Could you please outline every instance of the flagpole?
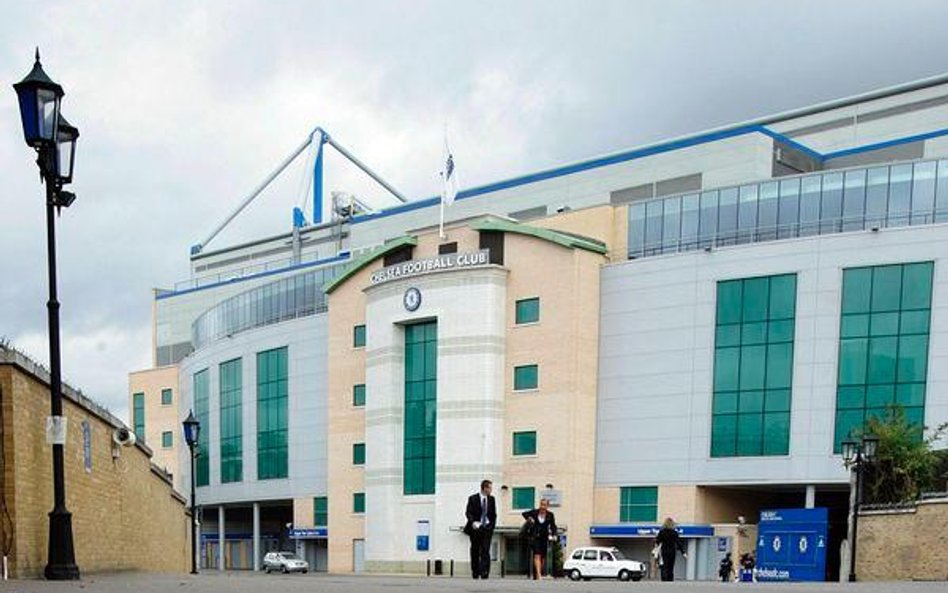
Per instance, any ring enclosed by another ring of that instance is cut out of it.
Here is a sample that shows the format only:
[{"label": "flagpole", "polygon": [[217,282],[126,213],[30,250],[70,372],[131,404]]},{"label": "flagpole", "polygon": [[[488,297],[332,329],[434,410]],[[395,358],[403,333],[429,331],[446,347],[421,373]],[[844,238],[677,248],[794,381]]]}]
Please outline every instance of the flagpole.
[{"label": "flagpole", "polygon": [[444,197],[442,194],[440,201],[440,214],[439,235],[440,239],[445,240],[444,225],[444,211],[445,213],[444,204]]}]

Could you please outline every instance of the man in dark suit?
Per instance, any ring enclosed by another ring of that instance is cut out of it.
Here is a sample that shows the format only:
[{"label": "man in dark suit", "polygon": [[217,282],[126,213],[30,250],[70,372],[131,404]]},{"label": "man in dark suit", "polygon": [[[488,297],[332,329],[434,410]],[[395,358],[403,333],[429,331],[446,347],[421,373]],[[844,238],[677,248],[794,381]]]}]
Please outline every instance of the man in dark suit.
[{"label": "man in dark suit", "polygon": [[482,480],[480,492],[471,495],[468,499],[465,514],[467,519],[463,532],[469,536],[471,545],[470,549],[472,578],[477,579],[487,579],[490,571],[490,546],[497,516],[495,499],[491,494],[493,483],[489,480]]}]

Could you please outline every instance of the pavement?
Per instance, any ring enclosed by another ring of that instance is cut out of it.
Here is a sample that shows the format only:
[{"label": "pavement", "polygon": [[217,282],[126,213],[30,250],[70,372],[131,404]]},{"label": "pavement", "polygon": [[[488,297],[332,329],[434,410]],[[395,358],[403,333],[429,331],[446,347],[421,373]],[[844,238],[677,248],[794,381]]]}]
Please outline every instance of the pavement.
[{"label": "pavement", "polygon": [[636,593],[685,593],[722,592],[732,589],[743,592],[762,591],[768,593],[889,593],[893,592],[926,593],[945,593],[948,589],[945,582],[911,583],[860,583],[728,584],[705,582],[687,582],[665,583],[646,581],[639,583],[611,581],[573,582],[566,580],[529,581],[524,578],[493,579],[477,581],[467,578],[429,578],[409,576],[366,576],[313,574],[269,575],[244,572],[213,572],[197,575],[165,575],[128,572],[103,575],[87,575],[79,582],[52,582],[27,580],[0,582],[0,593],[56,593],[60,592],[103,593],[124,593],[128,592],[155,593],[171,592],[186,593],[265,593],[269,592],[384,593],[437,592],[483,593],[556,591],[566,593],[591,593],[629,591]]}]

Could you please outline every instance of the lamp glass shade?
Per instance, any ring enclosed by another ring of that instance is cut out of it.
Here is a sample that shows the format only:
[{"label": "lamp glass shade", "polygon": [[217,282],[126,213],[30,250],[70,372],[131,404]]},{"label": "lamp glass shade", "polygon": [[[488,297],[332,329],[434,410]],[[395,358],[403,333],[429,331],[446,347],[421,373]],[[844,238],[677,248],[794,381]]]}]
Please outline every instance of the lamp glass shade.
[{"label": "lamp glass shade", "polygon": [[59,114],[61,99],[64,94],[62,87],[50,79],[43,70],[37,54],[37,59],[31,72],[21,81],[15,84],[14,88],[17,93],[25,142],[30,146],[36,148],[53,145],[56,141],[59,121]]},{"label": "lamp glass shade", "polygon": [[60,121],[57,136],[57,176],[62,184],[66,184],[71,183],[73,175],[76,145],[79,134],[78,129],[68,123],[64,117],[60,116]]},{"label": "lamp glass shade", "polygon": [[879,440],[876,436],[865,436],[863,439],[863,453],[867,461],[872,461],[875,457],[877,453]]},{"label": "lamp glass shade", "polygon": [[855,441],[848,439],[841,442],[841,450],[843,459],[846,464],[849,464],[853,462],[855,458],[857,445]]},{"label": "lamp glass shade", "polygon": [[183,421],[184,435],[187,446],[192,447],[196,445],[198,441],[200,430],[200,422],[193,416],[193,412],[189,412],[188,417]]}]

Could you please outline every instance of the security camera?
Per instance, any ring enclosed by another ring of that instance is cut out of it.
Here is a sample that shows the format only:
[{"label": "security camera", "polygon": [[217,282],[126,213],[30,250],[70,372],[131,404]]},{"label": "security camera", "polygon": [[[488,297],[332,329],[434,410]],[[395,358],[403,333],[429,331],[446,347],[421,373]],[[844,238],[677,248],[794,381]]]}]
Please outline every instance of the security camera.
[{"label": "security camera", "polygon": [[115,444],[120,446],[129,447],[134,446],[137,440],[135,433],[124,427],[113,430],[112,440]]},{"label": "security camera", "polygon": [[742,515],[737,517],[737,521],[739,525],[744,525],[746,524],[746,520],[744,516]]}]

